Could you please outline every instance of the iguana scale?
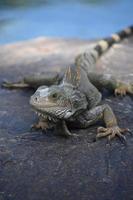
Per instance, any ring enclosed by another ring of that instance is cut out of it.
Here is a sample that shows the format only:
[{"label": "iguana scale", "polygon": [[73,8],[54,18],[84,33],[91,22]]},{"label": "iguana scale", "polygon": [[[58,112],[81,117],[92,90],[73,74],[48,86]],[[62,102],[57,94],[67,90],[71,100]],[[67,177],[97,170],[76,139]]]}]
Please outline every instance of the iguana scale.
[{"label": "iguana scale", "polygon": [[133,83],[125,83],[116,79],[114,76],[107,74],[100,74],[92,71],[97,61],[101,56],[104,53],[114,44],[119,42],[125,38],[131,36],[133,33],[133,25],[113,35],[111,37],[101,40],[92,50],[86,51],[82,53],[75,58],[75,62],[71,66],[67,67],[66,71],[63,76],[61,73],[52,73],[40,74],[25,78],[21,81],[17,83],[11,83],[7,82],[2,85],[5,87],[12,88],[16,88],[33,87],[38,88],[35,93],[31,96],[30,101],[31,105],[40,117],[39,122],[33,127],[38,128],[45,129],[49,127],[56,126],[58,130],[63,135],[68,136],[73,135],[68,129],[68,125],[73,126],[77,128],[86,128],[100,120],[103,120],[105,124],[105,127],[98,127],[96,138],[106,137],[110,140],[116,136],[120,138],[125,139],[124,133],[130,130],[126,128],[120,128],[117,123],[117,120],[110,106],[106,104],[101,105],[101,96],[100,89],[105,88],[117,94],[124,95],[129,94],[133,94]]}]

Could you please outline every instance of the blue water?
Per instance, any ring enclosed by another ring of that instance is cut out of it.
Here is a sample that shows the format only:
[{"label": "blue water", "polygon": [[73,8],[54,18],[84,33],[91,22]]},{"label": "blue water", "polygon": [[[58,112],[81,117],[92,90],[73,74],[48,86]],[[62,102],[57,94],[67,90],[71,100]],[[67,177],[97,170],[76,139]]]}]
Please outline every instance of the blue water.
[{"label": "blue water", "polygon": [[[0,0],[0,44],[15,42],[17,41],[31,39],[39,36],[58,37],[73,38],[92,39],[106,36],[113,32],[117,31],[120,29],[133,23],[133,0],[70,0],[66,1],[56,0],[33,0],[25,1],[27,0],[16,1]],[[10,2],[14,2],[13,4]]]}]

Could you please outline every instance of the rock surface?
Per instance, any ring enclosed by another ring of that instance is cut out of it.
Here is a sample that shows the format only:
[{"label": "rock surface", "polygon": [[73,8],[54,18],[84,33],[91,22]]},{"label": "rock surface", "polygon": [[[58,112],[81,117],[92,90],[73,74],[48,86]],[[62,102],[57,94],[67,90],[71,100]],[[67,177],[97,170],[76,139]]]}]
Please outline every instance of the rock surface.
[{"label": "rock surface", "polygon": [[[96,142],[94,141],[97,126],[93,126],[85,130],[76,130],[80,137],[74,137],[67,139],[60,137],[49,131],[45,133],[37,132],[30,133],[30,125],[38,119],[32,111],[28,103],[30,95],[34,92],[31,90],[6,90],[1,88],[0,91],[0,200],[75,200],[118,200],[133,199],[133,137],[127,134],[127,146],[123,145],[117,138],[113,140],[110,147],[105,138]],[[70,64],[76,55],[85,49],[93,46],[94,42],[75,40],[41,38],[33,40],[4,46],[0,46],[0,84],[5,79],[17,81],[25,75],[48,70],[58,70]],[[95,70],[108,72],[119,76],[127,80],[133,80],[133,38],[129,40],[125,40],[122,44],[116,45],[99,61]],[[123,127],[127,127],[133,130],[133,104],[132,97],[127,96],[124,98],[116,98],[112,96],[106,96],[105,101],[111,105],[119,120],[119,124]],[[24,134],[30,134],[21,139],[17,136]]]}]

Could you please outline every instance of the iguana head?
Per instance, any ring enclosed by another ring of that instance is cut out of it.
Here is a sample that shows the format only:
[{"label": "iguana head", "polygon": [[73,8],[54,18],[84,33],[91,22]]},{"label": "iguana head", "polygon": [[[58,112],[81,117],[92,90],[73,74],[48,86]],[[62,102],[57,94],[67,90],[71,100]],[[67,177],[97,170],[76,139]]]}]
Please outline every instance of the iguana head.
[{"label": "iguana head", "polygon": [[49,115],[47,116],[53,117],[59,119],[67,119],[71,117],[73,115],[75,115],[80,112],[87,108],[87,101],[85,95],[71,85],[67,84],[65,86],[61,84],[62,85],[54,85],[50,87],[42,86],[37,89],[37,90],[32,97],[31,95],[30,103],[34,109],[42,115],[45,116]]}]

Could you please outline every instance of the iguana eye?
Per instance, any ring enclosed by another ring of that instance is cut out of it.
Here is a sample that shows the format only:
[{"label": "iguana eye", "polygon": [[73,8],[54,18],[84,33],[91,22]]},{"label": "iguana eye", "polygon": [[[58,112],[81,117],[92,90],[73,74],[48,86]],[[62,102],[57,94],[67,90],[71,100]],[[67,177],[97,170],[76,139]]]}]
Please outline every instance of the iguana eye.
[{"label": "iguana eye", "polygon": [[58,94],[56,93],[54,93],[50,96],[54,99],[56,99],[58,96]]}]

